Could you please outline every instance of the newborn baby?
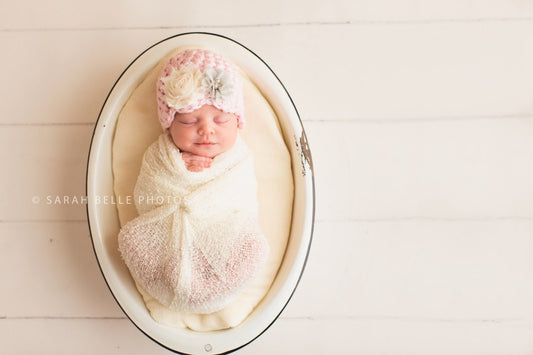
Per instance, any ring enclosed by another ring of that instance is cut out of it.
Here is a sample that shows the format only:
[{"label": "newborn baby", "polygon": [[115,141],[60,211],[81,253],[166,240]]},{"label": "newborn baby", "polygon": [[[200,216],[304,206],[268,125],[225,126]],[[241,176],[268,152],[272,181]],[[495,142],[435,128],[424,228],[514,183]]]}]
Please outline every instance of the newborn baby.
[{"label": "newborn baby", "polygon": [[251,153],[237,132],[244,127],[242,81],[235,68],[224,58],[210,51],[197,49],[180,52],[166,63],[157,82],[157,96],[159,119],[164,132],[145,152],[139,176],[133,193],[139,216],[126,224],[119,233],[119,247],[124,260],[136,282],[163,305],[173,310],[190,313],[213,313],[229,305],[261,270],[267,259],[269,246],[258,225],[256,183]]}]

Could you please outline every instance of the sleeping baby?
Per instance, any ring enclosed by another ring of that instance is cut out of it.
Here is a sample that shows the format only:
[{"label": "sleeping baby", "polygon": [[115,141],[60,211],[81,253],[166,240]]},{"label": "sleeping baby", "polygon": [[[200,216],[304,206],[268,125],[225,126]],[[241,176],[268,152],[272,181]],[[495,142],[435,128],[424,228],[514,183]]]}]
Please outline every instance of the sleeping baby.
[{"label": "sleeping baby", "polygon": [[258,225],[258,204],[256,194],[257,187],[251,153],[238,132],[244,125],[243,84],[237,69],[221,56],[211,51],[195,49],[183,51],[168,60],[157,81],[157,99],[159,119],[164,132],[145,152],[134,192],[135,202],[139,216],[123,226],[118,237],[120,252],[135,281],[164,306],[177,311],[203,314],[215,312],[229,305],[262,269],[268,256],[269,246]]}]

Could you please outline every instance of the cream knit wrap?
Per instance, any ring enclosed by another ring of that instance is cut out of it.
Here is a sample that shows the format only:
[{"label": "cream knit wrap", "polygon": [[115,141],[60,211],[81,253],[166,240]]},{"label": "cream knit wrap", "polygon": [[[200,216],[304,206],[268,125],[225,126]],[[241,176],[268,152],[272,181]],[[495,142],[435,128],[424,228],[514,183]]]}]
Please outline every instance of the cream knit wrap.
[{"label": "cream knit wrap", "polygon": [[168,134],[164,133],[145,152],[139,176],[134,191],[134,197],[139,216],[126,224],[121,230],[119,236],[119,249],[134,279],[149,293],[167,308],[183,312],[204,314],[215,312],[229,305],[262,268],[267,258],[269,246],[258,225],[258,207],[253,162],[250,152],[240,137],[232,148],[214,158],[211,167],[200,172],[191,172],[187,170],[180,153]]}]

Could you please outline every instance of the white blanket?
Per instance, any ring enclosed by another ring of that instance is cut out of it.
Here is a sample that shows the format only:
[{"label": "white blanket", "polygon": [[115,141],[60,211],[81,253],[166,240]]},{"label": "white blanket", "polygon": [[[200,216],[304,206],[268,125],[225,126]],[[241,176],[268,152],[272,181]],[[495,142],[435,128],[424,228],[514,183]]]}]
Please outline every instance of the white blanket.
[{"label": "white blanket", "polygon": [[262,268],[268,256],[268,244],[258,227],[257,210],[256,183],[251,154],[240,137],[230,150],[215,157],[210,168],[200,172],[191,172],[186,169],[180,153],[168,134],[163,134],[145,152],[140,172],[134,192],[135,201],[139,216],[126,224],[119,233],[119,249],[134,279],[149,293],[167,308],[183,312],[204,314],[215,312],[229,305]]}]

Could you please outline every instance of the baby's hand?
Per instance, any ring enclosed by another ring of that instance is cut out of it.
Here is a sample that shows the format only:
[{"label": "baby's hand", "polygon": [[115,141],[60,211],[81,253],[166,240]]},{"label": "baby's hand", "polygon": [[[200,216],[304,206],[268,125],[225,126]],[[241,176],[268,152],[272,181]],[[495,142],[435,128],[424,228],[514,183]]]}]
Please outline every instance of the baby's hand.
[{"label": "baby's hand", "polygon": [[188,171],[196,172],[200,172],[207,168],[211,167],[212,158],[197,155],[187,152],[182,152],[182,157],[186,167]]}]

